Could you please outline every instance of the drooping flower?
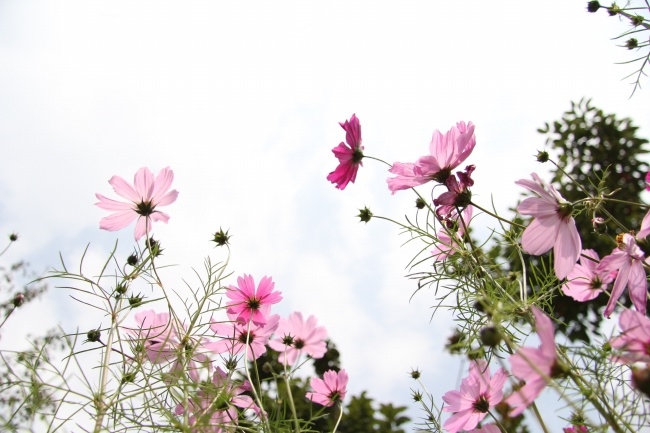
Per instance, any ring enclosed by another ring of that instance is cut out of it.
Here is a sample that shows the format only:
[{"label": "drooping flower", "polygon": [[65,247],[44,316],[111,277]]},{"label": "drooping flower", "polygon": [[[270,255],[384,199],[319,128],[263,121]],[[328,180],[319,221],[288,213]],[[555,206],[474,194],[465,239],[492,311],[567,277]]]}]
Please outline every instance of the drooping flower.
[{"label": "drooping flower", "polygon": [[[205,341],[183,343],[184,329],[176,326],[170,319],[170,313],[157,313],[153,310],[147,310],[134,315],[138,327],[132,328],[127,328],[127,332],[134,337],[135,346],[141,345],[145,355],[152,364],[173,363],[169,373],[174,374],[180,373],[185,369],[193,380],[198,381],[199,377],[200,364],[206,363],[208,359],[205,353]],[[189,359],[183,359],[188,355]]]},{"label": "drooping flower", "polygon": [[362,165],[363,153],[364,148],[362,145],[361,129],[359,121],[354,113],[351,118],[343,123],[339,123],[342,128],[346,131],[346,138],[347,146],[343,141],[336,147],[331,150],[339,161],[337,168],[327,176],[327,180],[335,184],[338,189],[343,190],[349,182],[355,182],[359,166]]},{"label": "drooping flower", "polygon": [[560,375],[562,371],[557,362],[557,355],[555,343],[553,326],[550,318],[536,307],[532,306],[532,311],[535,318],[535,327],[541,343],[538,348],[524,347],[519,349],[514,355],[510,356],[511,370],[512,374],[525,382],[524,386],[513,392],[505,401],[512,409],[509,416],[513,417],[520,414],[536,399],[547,384],[548,378],[556,377]]},{"label": "drooping flower", "polygon": [[277,303],[282,300],[281,292],[274,291],[274,283],[270,277],[264,276],[256,289],[255,283],[252,275],[244,275],[238,278],[238,286],[230,286],[226,294],[226,296],[232,300],[227,303],[227,313],[236,315],[238,321],[245,322],[252,321],[254,324],[262,326],[266,323],[266,317],[270,312],[271,305]]},{"label": "drooping flower", "polygon": [[491,377],[488,363],[484,360],[479,359],[471,363],[469,376],[461,382],[460,391],[449,391],[442,397],[447,405],[442,410],[449,412],[456,412],[444,424],[444,428],[450,433],[456,433],[462,430],[469,430],[475,428],[485,417],[490,409],[503,400],[503,388],[507,379],[507,374],[505,370],[501,369]]},{"label": "drooping flower", "polygon": [[436,181],[444,184],[451,175],[451,171],[465,161],[472,151],[476,144],[474,133],[475,126],[472,122],[467,123],[460,121],[443,136],[437,129],[433,134],[432,140],[429,147],[430,155],[422,156],[414,163],[406,163],[394,162],[389,172],[398,176],[387,179],[388,187],[392,193],[424,184],[430,181]]},{"label": "drooping flower", "polygon": [[248,361],[253,361],[266,353],[266,346],[273,332],[277,329],[280,319],[280,315],[272,315],[266,318],[266,323],[262,325],[258,325],[253,322],[242,322],[237,320],[236,314],[227,313],[231,321],[223,323],[215,322],[209,326],[220,339],[205,344],[205,347],[215,353],[227,353],[234,355],[246,353]]},{"label": "drooping flower", "polygon": [[105,210],[114,211],[114,213],[100,220],[100,229],[111,231],[119,230],[127,226],[137,219],[135,234],[136,241],[149,232],[154,221],[160,221],[167,223],[170,216],[160,211],[159,207],[168,205],[176,201],[178,194],[176,190],[169,191],[173,178],[173,171],[168,167],[161,170],[154,180],[153,172],[144,167],[138,170],[134,177],[134,184],[132,185],[119,176],[113,176],[109,181],[116,193],[127,200],[127,202],[115,201],[97,193],[96,196],[99,201],[96,205]]},{"label": "drooping flower", "polygon": [[613,357],[613,361],[630,364],[640,362],[650,363],[650,319],[643,314],[633,310],[625,309],[619,317],[619,325],[622,331],[620,335],[610,340],[611,348],[618,349],[621,353]]},{"label": "drooping flower", "polygon": [[577,301],[584,302],[596,298],[602,291],[607,289],[608,284],[612,282],[616,274],[615,272],[598,272],[597,268],[600,260],[598,254],[593,250],[583,250],[579,262],[569,274],[565,283],[562,287],[564,294],[571,297]]},{"label": "drooping flower", "polygon": [[[190,414],[189,423],[193,432],[202,433],[212,433],[235,432],[238,424],[238,408],[246,410],[251,409],[259,416],[261,411],[250,396],[241,394],[252,389],[249,383],[245,381],[238,385],[223,371],[218,366],[211,382],[202,382],[199,391],[193,396],[188,399],[187,409]],[[186,409],[180,402],[176,407],[175,414],[180,415],[184,414]]]},{"label": "drooping flower", "polygon": [[553,186],[545,184],[536,173],[532,173],[533,181],[526,179],[522,179],[515,182],[519,186],[526,188],[539,196],[526,198],[517,208],[518,212],[535,218],[524,231],[522,238],[522,249],[530,255],[541,255],[553,248],[554,254],[554,270],[558,279],[562,280],[572,271],[580,255],[581,247],[581,240],[576,227],[574,219],[571,215],[572,207],[570,203],[566,202]]},{"label": "drooping flower", "polygon": [[464,172],[460,171],[457,172],[458,179],[453,175],[447,178],[445,185],[446,184],[448,191],[441,194],[438,198],[434,199],[433,204],[436,206],[444,206],[466,208],[471,201],[471,192],[469,191],[469,187],[474,185],[474,181],[471,179],[471,175],[475,168],[474,164],[466,167]]},{"label": "drooping flower", "polygon": [[466,226],[468,226],[471,220],[473,212],[473,207],[469,206],[462,211],[462,220],[458,218],[458,215],[455,209],[450,214],[443,216],[438,216],[442,218],[441,222],[445,227],[441,229],[435,234],[438,241],[431,252],[435,260],[444,260],[449,256],[463,249],[459,242],[464,236],[466,232]]},{"label": "drooping flower", "polygon": [[324,373],[323,379],[315,378],[311,379],[310,384],[313,391],[306,393],[306,398],[318,404],[329,407],[340,401],[343,401],[347,391],[346,387],[348,382],[348,374],[343,368],[338,372],[333,370],[329,370]]},{"label": "drooping flower", "polygon": [[618,300],[627,285],[629,295],[635,307],[640,313],[645,314],[646,310],[647,294],[647,282],[643,262],[648,260],[632,235],[626,233],[617,235],[616,239],[618,246],[611,254],[603,258],[597,268],[597,272],[603,273],[606,272],[618,271],[611,293],[609,301],[604,311],[604,316],[609,318],[615,307]]},{"label": "drooping flower", "polygon": [[325,340],[327,337],[327,330],[322,326],[317,326],[317,319],[313,316],[309,316],[306,322],[300,312],[295,312],[290,315],[288,319],[281,318],[279,325],[275,333],[278,338],[269,341],[268,345],[273,349],[280,353],[279,360],[281,364],[294,365],[302,352],[316,359],[323,357],[327,350],[327,346]]}]

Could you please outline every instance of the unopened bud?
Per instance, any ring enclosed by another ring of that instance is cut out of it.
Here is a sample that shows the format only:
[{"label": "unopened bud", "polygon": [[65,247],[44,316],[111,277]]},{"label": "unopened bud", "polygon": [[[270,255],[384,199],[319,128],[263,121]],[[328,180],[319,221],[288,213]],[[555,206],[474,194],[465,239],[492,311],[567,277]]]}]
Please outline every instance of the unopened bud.
[{"label": "unopened bud", "polygon": [[229,235],[228,234],[228,229],[224,232],[220,227],[219,231],[214,234],[212,241],[216,243],[218,247],[219,246],[222,246],[227,245],[231,236]]},{"label": "unopened bud", "polygon": [[137,265],[138,261],[138,256],[134,253],[127,258],[127,264],[131,266],[133,266]]},{"label": "unopened bud", "polygon": [[638,40],[635,38],[631,38],[627,40],[625,45],[628,50],[631,50],[638,47]]},{"label": "unopened bud", "polygon": [[11,233],[9,236],[10,241],[13,242],[14,242],[18,240],[18,234],[16,233]]},{"label": "unopened bud", "polygon": [[601,7],[599,2],[597,1],[589,1],[587,5],[587,11],[591,13],[593,13],[597,12],[600,7]]},{"label": "unopened bud", "polygon": [[647,396],[650,396],[650,369],[646,367],[647,368],[632,368],[632,383],[634,387],[638,390],[642,392]]},{"label": "unopened bud", "polygon": [[422,198],[418,197],[415,202],[415,205],[417,209],[424,209],[426,205],[426,203]]},{"label": "unopened bud", "polygon": [[481,343],[485,346],[491,347],[495,347],[499,345],[502,340],[502,336],[501,333],[496,326],[491,325],[485,327],[481,329],[480,333],[480,337]]},{"label": "unopened bud", "polygon": [[537,161],[541,163],[544,163],[548,161],[549,160],[549,156],[548,152],[544,151],[538,151],[538,153],[536,156]]},{"label": "unopened bud", "polygon": [[19,307],[24,304],[25,297],[24,294],[20,293],[19,293],[15,295],[13,300],[12,302],[14,306],[15,307]]},{"label": "unopened bud", "polygon": [[359,209],[361,214],[357,215],[360,219],[360,221],[365,223],[369,222],[373,215],[371,211],[366,207],[363,208],[365,209]]},{"label": "unopened bud", "polygon": [[87,342],[98,342],[100,341],[101,333],[99,329],[94,329],[87,332]]}]

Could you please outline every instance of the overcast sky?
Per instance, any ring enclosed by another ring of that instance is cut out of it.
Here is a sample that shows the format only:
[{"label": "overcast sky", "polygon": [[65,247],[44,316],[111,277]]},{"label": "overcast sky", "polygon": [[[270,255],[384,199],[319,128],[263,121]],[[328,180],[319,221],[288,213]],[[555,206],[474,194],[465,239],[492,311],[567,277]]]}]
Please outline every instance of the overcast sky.
[{"label": "overcast sky", "polygon": [[[458,385],[457,377],[467,374],[458,359],[443,354],[443,345],[454,326],[448,314],[430,317],[435,294],[425,291],[410,300],[416,284],[404,278],[411,251],[402,247],[397,228],[379,220],[363,225],[355,216],[365,204],[375,213],[399,219],[413,211],[414,196],[409,190],[391,196],[386,186],[387,168],[368,159],[348,189],[339,191],[324,178],[337,164],[330,150],[345,138],[338,124],[356,113],[360,120],[366,153],[390,161],[413,161],[426,153],[434,129],[447,130],[460,119],[476,123],[477,147],[468,162],[476,164],[474,198],[488,206],[492,199],[502,211],[515,203],[520,192],[513,182],[541,169],[532,156],[545,145],[536,129],[570,108],[570,101],[590,96],[595,106],[635,120],[641,136],[650,137],[650,99],[645,89],[630,98],[632,65],[615,65],[633,56],[610,39],[628,27],[605,13],[587,14],[585,1],[402,2],[285,2],[54,2],[0,1],[0,235],[18,232],[21,240],[2,258],[3,264],[26,258],[39,273],[57,265],[59,252],[74,265],[89,242],[88,266],[98,266],[119,238],[119,251],[126,256],[133,248],[133,226],[115,234],[98,230],[98,220],[107,214],[95,206],[95,191],[114,198],[108,179],[115,174],[130,180],[139,167],[173,168],[179,199],[166,210],[172,216],[168,225],[156,224],[154,233],[165,245],[164,263],[179,265],[165,273],[172,285],[195,280],[191,268],[202,269],[204,257],[223,258],[208,240],[220,226],[233,233],[231,269],[236,274],[271,275],[285,298],[276,311],[285,315],[297,310],[316,315],[340,349],[353,395],[365,390],[379,401],[410,406],[410,368],[421,367],[427,387],[438,397]],[[57,323],[69,330],[93,328],[108,320],[74,303],[63,290],[53,289],[46,299],[19,311],[3,332],[3,337],[42,330]],[[484,227],[496,226],[485,218]]]}]

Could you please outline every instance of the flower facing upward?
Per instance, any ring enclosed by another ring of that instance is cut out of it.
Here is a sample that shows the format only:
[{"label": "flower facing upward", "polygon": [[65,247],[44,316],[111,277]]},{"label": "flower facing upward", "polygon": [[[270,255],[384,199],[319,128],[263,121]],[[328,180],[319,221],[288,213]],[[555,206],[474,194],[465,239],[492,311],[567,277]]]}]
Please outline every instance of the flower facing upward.
[{"label": "flower facing upward", "polygon": [[518,212],[535,218],[525,230],[522,236],[522,249],[530,255],[541,255],[553,248],[554,254],[554,270],[558,279],[562,280],[572,271],[580,255],[581,249],[581,241],[576,227],[574,218],[571,216],[572,208],[570,203],[566,202],[553,186],[547,185],[542,181],[536,173],[532,173],[533,180],[523,179],[514,182],[518,185],[528,189],[539,196],[526,198],[517,208]]},{"label": "flower facing upward", "polygon": [[583,250],[579,262],[569,274],[565,283],[562,287],[564,294],[571,297],[577,301],[584,302],[596,298],[602,291],[607,289],[608,284],[614,280],[615,273],[604,271],[597,272],[599,260],[598,254],[594,251],[590,250]]},{"label": "flower facing upward", "polygon": [[361,129],[359,121],[354,113],[351,118],[343,123],[339,123],[342,128],[346,131],[346,138],[347,146],[343,141],[336,147],[331,150],[339,161],[337,168],[327,176],[327,180],[335,184],[338,189],[343,190],[349,182],[354,182],[360,165],[362,165],[363,153],[364,148],[362,145]]},{"label": "flower facing upward", "polygon": [[313,316],[309,316],[305,323],[301,312],[294,312],[286,319],[282,318],[275,333],[279,338],[269,341],[268,345],[273,349],[280,352],[279,362],[283,364],[294,365],[301,353],[305,353],[313,358],[322,358],[328,349],[325,340],[327,336],[327,332],[323,326],[317,326],[317,319]]},{"label": "flower facing upward", "polygon": [[613,338],[610,342],[612,348],[621,350],[622,354],[613,357],[613,361],[630,364],[640,362],[650,363],[650,320],[645,315],[633,310],[625,309],[619,317],[619,326],[623,332],[617,337]]},{"label": "flower facing upward", "polygon": [[626,233],[620,234],[616,238],[618,246],[611,254],[603,258],[597,268],[597,272],[610,272],[618,270],[618,273],[612,289],[609,301],[604,311],[604,316],[609,318],[615,307],[617,302],[626,286],[631,300],[639,313],[645,314],[646,310],[647,294],[647,282],[643,262],[647,260],[643,252],[632,235]]},{"label": "flower facing upward", "polygon": [[96,205],[105,210],[114,211],[114,213],[100,220],[100,229],[111,231],[119,230],[127,226],[137,219],[135,234],[136,241],[150,231],[153,220],[168,223],[169,215],[158,210],[159,207],[171,204],[177,199],[178,194],[176,190],[169,191],[173,178],[173,172],[169,167],[163,168],[154,179],[153,173],[147,168],[143,167],[134,175],[134,184],[132,185],[119,176],[114,176],[108,181],[118,195],[128,200],[127,202],[115,201],[97,193],[96,196],[99,201]]},{"label": "flower facing upward", "polygon": [[238,321],[245,322],[253,321],[251,322],[262,327],[266,322],[266,317],[270,311],[270,306],[282,300],[281,292],[274,291],[274,283],[270,277],[263,277],[259,284],[257,290],[252,276],[244,274],[242,277],[238,277],[238,287],[234,286],[230,286],[226,294],[231,300],[227,304],[227,313],[236,315]]},{"label": "flower facing upward", "polygon": [[450,433],[456,433],[462,430],[469,430],[475,428],[480,421],[484,419],[490,409],[502,401],[503,395],[503,390],[507,377],[505,369],[501,369],[491,378],[488,364],[485,360],[479,359],[470,364],[470,375],[461,381],[460,391],[449,391],[442,397],[447,405],[442,410],[449,412],[456,412],[444,424],[444,428]]},{"label": "flower facing upward", "polygon": [[461,164],[471,153],[476,143],[474,132],[474,125],[471,121],[467,123],[460,121],[443,136],[437,129],[434,133],[429,147],[430,155],[422,156],[414,163],[406,163],[394,162],[389,172],[398,176],[387,179],[388,187],[393,194],[397,191],[418,186],[433,180],[444,184],[454,168]]},{"label": "flower facing upward", "polygon": [[335,403],[343,400],[347,391],[346,387],[348,382],[348,376],[346,371],[343,369],[338,372],[331,370],[326,371],[323,376],[323,379],[316,378],[312,378],[310,382],[311,387],[314,392],[310,392],[306,393],[306,398],[314,402],[327,407],[334,405]]},{"label": "flower facing upward", "polygon": [[538,348],[524,347],[519,349],[514,355],[510,356],[511,370],[513,375],[526,382],[523,387],[513,392],[504,402],[513,408],[509,415],[511,417],[521,414],[539,395],[547,383],[547,379],[558,375],[557,354],[555,345],[553,325],[549,317],[533,305],[532,310],[535,320],[535,325],[541,344]]}]

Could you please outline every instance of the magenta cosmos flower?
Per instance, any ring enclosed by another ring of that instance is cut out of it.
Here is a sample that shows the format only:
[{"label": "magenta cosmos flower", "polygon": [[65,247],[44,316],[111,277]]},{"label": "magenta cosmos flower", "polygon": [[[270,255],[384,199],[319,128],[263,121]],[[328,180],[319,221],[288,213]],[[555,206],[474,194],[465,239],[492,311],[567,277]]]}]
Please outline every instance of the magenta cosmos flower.
[{"label": "magenta cosmos flower", "polygon": [[600,271],[596,270],[600,261],[598,254],[593,250],[583,250],[578,263],[568,275],[567,280],[562,287],[564,294],[571,297],[577,301],[584,302],[596,298],[602,291],[607,289],[608,284],[613,282],[616,272]]},{"label": "magenta cosmos flower", "polygon": [[144,167],[138,170],[134,177],[134,184],[132,185],[119,176],[113,176],[109,181],[116,193],[127,200],[127,202],[114,201],[98,193],[95,195],[99,201],[96,205],[105,210],[114,211],[114,213],[100,220],[100,229],[111,231],[117,231],[127,226],[137,219],[135,234],[136,241],[150,231],[153,221],[160,221],[167,223],[170,216],[158,210],[159,207],[168,205],[176,201],[178,194],[176,190],[169,191],[173,178],[173,171],[168,167],[161,170],[154,180],[153,172]]},{"label": "magenta cosmos flower", "polygon": [[327,350],[327,346],[325,340],[327,337],[327,332],[325,328],[321,326],[317,326],[317,319],[313,316],[309,316],[305,323],[301,312],[294,312],[286,319],[282,318],[275,333],[278,338],[270,341],[268,345],[273,349],[280,352],[279,361],[281,364],[294,365],[302,352],[316,359],[323,357]]},{"label": "magenta cosmos flower", "polygon": [[609,341],[612,348],[620,350],[622,353],[612,358],[614,361],[629,364],[640,362],[650,363],[650,320],[645,315],[633,310],[626,309],[621,314],[619,318],[619,323],[622,333],[617,337]]},{"label": "magenta cosmos flower", "polygon": [[256,290],[255,282],[252,276],[245,274],[238,278],[238,287],[231,285],[225,295],[232,300],[227,303],[227,313],[236,315],[236,320],[243,322],[247,322],[252,321],[254,324],[262,326],[266,323],[266,317],[270,312],[270,306],[282,300],[281,292],[274,291],[274,284],[271,277],[264,276]]},{"label": "magenta cosmos flower", "polygon": [[216,353],[229,353],[233,355],[246,353],[248,361],[253,361],[266,353],[266,346],[273,332],[277,329],[280,319],[280,315],[272,315],[267,317],[264,325],[257,325],[252,322],[239,322],[235,314],[228,314],[231,322],[220,323],[216,322],[212,323],[210,327],[219,338],[217,341],[211,342],[205,344],[206,348]]},{"label": "magenta cosmos flower", "polygon": [[618,271],[611,293],[609,301],[604,311],[604,316],[609,318],[615,307],[617,302],[627,285],[629,295],[637,311],[645,315],[647,298],[647,281],[643,263],[647,261],[643,252],[632,235],[626,233],[617,235],[616,239],[618,246],[611,254],[603,258],[597,268],[597,271],[602,273],[607,272]]},{"label": "magenta cosmos flower", "polygon": [[460,121],[443,136],[437,129],[433,134],[429,148],[430,154],[420,158],[414,163],[406,163],[394,162],[389,172],[398,176],[387,179],[388,187],[393,194],[397,191],[406,189],[421,185],[433,180],[444,184],[454,168],[461,164],[471,154],[476,143],[474,132],[474,126],[472,122],[467,123]]},{"label": "magenta cosmos flower", "polygon": [[541,255],[553,248],[554,254],[554,270],[558,279],[562,280],[572,271],[580,255],[582,244],[575,223],[575,219],[571,216],[572,208],[570,203],[566,202],[553,186],[545,184],[536,173],[532,173],[533,180],[522,179],[515,182],[519,186],[526,188],[539,196],[526,198],[517,208],[518,212],[524,215],[531,216],[535,218],[524,231],[522,238],[522,249],[530,255]]},{"label": "magenta cosmos flower", "polygon": [[306,393],[306,398],[318,404],[329,407],[340,401],[343,401],[347,391],[346,387],[348,382],[348,373],[343,369],[338,372],[331,370],[326,371],[323,376],[323,379],[315,378],[311,379],[310,384],[313,391]]},{"label": "magenta cosmos flower", "polygon": [[364,148],[362,145],[361,129],[359,121],[354,113],[351,118],[343,123],[339,123],[342,128],[346,131],[346,138],[347,146],[343,141],[336,147],[331,150],[339,161],[337,168],[327,176],[327,180],[335,184],[338,189],[343,190],[349,182],[355,182],[359,166],[362,165],[363,153]]},{"label": "magenta cosmos flower", "polygon": [[456,433],[460,431],[473,429],[484,419],[488,411],[503,400],[503,388],[507,379],[507,372],[502,368],[491,378],[489,366],[485,360],[480,359],[471,363],[469,376],[462,381],[459,391],[449,391],[442,398],[447,405],[442,410],[449,412],[456,412],[444,424],[444,428],[451,433]]},{"label": "magenta cosmos flower", "polygon": [[513,409],[510,413],[511,417],[519,415],[537,398],[546,385],[549,378],[553,377],[557,366],[557,355],[555,343],[553,326],[550,318],[536,307],[532,305],[531,309],[535,318],[535,327],[541,344],[538,348],[524,347],[519,349],[510,359],[512,374],[526,383],[523,387],[513,392],[505,401]]},{"label": "magenta cosmos flower", "polygon": [[[218,366],[211,382],[202,383],[198,392],[188,400],[187,410],[190,414],[189,423],[192,428],[192,432],[201,433],[211,433],[234,432],[238,423],[238,408],[244,410],[251,409],[259,416],[262,412],[250,396],[242,395],[244,392],[253,390],[247,380],[238,385],[223,371]],[[176,406],[175,415],[181,415],[185,413],[185,406],[181,403]]]}]

